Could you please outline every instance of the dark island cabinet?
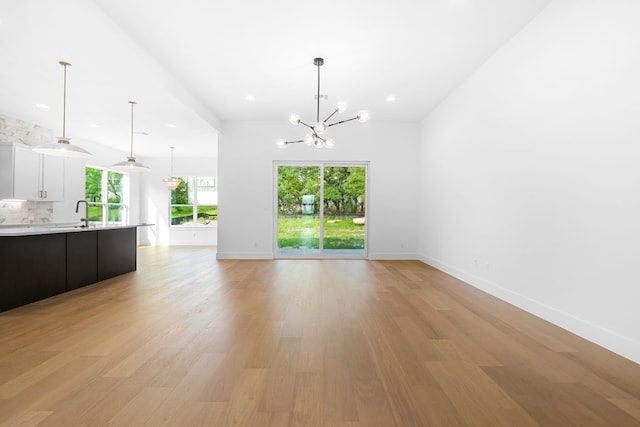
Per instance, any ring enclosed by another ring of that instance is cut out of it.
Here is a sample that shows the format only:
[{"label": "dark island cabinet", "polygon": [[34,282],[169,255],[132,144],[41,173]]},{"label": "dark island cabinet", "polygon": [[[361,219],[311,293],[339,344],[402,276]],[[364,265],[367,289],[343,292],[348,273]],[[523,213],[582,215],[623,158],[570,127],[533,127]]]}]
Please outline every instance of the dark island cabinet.
[{"label": "dark island cabinet", "polygon": [[98,257],[98,267],[97,272],[99,281],[105,280],[128,272],[136,270],[136,262],[137,248],[136,244],[137,238],[136,228],[123,228],[121,229],[102,230],[98,231],[98,245],[97,249]]},{"label": "dark island cabinet", "polygon": [[122,227],[105,229],[8,236],[0,236],[0,311],[5,311],[129,272],[136,270],[137,252],[137,227]]},{"label": "dark island cabinet", "polygon": [[45,235],[36,235],[3,237],[0,241],[0,292],[0,311],[6,310],[23,305],[64,292],[66,288],[66,256],[65,252],[66,238],[65,234],[49,234]]},{"label": "dark island cabinet", "polygon": [[98,278],[97,272],[98,270],[98,231],[83,231],[85,232],[71,233],[67,233],[66,280],[66,290],[68,291],[97,282]]}]

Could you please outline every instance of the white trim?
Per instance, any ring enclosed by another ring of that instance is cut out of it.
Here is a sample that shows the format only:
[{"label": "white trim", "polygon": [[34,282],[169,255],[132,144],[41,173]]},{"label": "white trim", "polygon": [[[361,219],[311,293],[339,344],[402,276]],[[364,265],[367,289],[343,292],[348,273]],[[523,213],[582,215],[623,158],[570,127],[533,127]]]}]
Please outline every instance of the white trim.
[{"label": "white trim", "polygon": [[[92,166],[87,164],[84,168],[85,191],[84,198],[87,202],[87,206],[101,206],[101,225],[104,226],[119,224],[118,222],[111,224],[109,221],[109,207],[114,206],[119,206],[122,208],[121,219],[121,223],[126,226],[130,224],[130,191],[131,193],[130,177],[128,173],[114,169],[97,166]],[[100,183],[101,182],[100,196],[102,200],[101,202],[92,202],[86,199],[86,174],[87,168],[101,171]],[[122,192],[121,197],[121,203],[112,203],[108,202],[109,197],[109,183],[108,176],[110,172],[121,176],[121,186]]]},{"label": "white trim", "polygon": [[635,362],[640,364],[640,342],[634,340],[575,316],[500,286],[490,281],[478,277],[433,258],[420,255],[419,260],[446,273],[511,304],[573,333]]},{"label": "white trim", "polygon": [[373,252],[369,254],[369,259],[374,260],[420,260],[417,254],[413,253],[383,253]]},{"label": "white trim", "polygon": [[216,252],[216,260],[224,260],[231,259],[229,260],[240,259],[270,260],[274,259],[273,254],[269,252]]},{"label": "white trim", "polygon": [[[196,228],[204,227],[206,228],[212,226],[189,225],[185,226],[172,224],[172,208],[175,206],[192,206],[192,220],[193,224],[198,224],[198,206],[218,206],[217,200],[215,205],[199,203],[198,184],[198,179],[213,179],[214,183],[213,188],[215,189],[215,193],[218,193],[216,182],[216,176],[200,175],[180,175],[175,177],[180,179],[184,182],[183,178],[187,178],[187,185],[189,185],[189,179],[192,180],[193,203],[179,204],[172,204],[172,189],[169,193],[168,216],[168,228],[171,230],[175,229]],[[217,227],[217,218],[216,223],[215,227]]]}]

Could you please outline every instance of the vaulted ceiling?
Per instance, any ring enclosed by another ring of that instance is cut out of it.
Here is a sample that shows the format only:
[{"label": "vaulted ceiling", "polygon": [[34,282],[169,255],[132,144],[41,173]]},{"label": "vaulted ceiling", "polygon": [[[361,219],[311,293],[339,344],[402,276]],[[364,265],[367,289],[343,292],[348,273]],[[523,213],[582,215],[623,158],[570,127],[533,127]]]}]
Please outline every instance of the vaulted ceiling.
[{"label": "vaulted ceiling", "polygon": [[[34,122],[61,133],[63,69],[57,61],[68,60],[67,133],[73,141],[91,140],[125,152],[129,150],[130,100],[136,100],[135,152],[142,157],[168,156],[170,146],[176,146],[175,156],[216,156],[217,135],[225,121],[284,121],[294,111],[305,117],[315,117],[316,70],[312,58],[323,57],[326,61],[321,70],[321,92],[329,97],[321,103],[321,109],[328,112],[338,100],[349,104],[345,117],[352,117],[358,109],[368,109],[375,121],[419,121],[493,53],[519,31],[548,4],[551,0],[396,0],[362,1],[327,0],[313,3],[299,0],[223,0],[3,0],[0,4],[0,114]],[[36,104],[49,105],[49,109],[36,108]],[[389,95],[395,96],[395,102],[386,101]]]}]

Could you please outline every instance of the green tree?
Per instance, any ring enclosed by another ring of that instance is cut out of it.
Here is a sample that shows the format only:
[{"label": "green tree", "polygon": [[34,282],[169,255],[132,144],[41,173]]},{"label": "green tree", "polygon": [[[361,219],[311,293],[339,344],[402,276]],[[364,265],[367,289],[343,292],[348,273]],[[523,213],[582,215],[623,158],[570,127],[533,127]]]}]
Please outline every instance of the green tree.
[{"label": "green tree", "polygon": [[347,213],[348,207],[348,196],[345,195],[344,184],[348,176],[348,168],[334,166],[336,167],[328,167],[324,169],[324,176],[325,186],[324,191],[325,209],[329,212],[340,215]]},{"label": "green tree", "polygon": [[124,174],[116,172],[108,171],[107,177],[108,203],[122,203],[122,181]]},{"label": "green tree", "polygon": [[364,212],[365,196],[366,180],[365,167],[348,167],[348,176],[343,186],[345,195],[349,198],[349,202],[353,209],[352,209],[351,213],[360,213]]},{"label": "green tree", "polygon": [[278,169],[278,203],[279,211],[286,214],[294,214],[297,201],[301,199],[302,185],[303,184],[301,179],[299,179],[300,171],[298,167],[279,166]]},{"label": "green tree", "polygon": [[[319,167],[289,166],[280,166],[278,169],[278,205],[280,213],[289,214],[293,214],[301,211],[302,195],[314,195],[319,201]],[[315,209],[316,213],[318,209],[317,203]]]},{"label": "green tree", "polygon": [[189,189],[188,182],[183,177],[179,177],[180,182],[176,188],[176,189],[171,192],[171,204],[189,204]]},{"label": "green tree", "polygon": [[89,167],[85,167],[85,198],[90,202],[102,202],[101,197],[102,170],[97,169]]},{"label": "green tree", "polygon": [[[360,166],[349,167],[337,166],[332,166],[324,168],[324,204],[325,214],[346,215],[360,214],[364,212],[366,179],[365,168]],[[307,194],[315,196],[316,201],[320,201],[320,168],[316,166],[279,166],[278,171],[278,206],[281,213],[288,214],[300,212],[302,196]],[[319,209],[318,203],[315,205],[315,214]]]}]

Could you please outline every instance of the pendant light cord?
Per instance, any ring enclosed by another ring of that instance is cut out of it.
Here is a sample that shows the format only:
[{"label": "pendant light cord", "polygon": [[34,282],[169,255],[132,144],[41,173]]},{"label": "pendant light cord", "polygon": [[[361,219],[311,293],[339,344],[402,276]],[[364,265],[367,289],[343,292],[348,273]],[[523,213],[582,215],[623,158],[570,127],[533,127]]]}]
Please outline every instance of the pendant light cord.
[{"label": "pendant light cord", "polygon": [[318,78],[318,83],[317,102],[317,116],[316,123],[320,122],[319,121],[319,116],[320,96],[320,66],[323,65],[319,62],[317,62]]},{"label": "pendant light cord", "polygon": [[133,145],[134,125],[134,105],[137,103],[133,101],[128,101],[131,105],[131,134],[130,153],[130,157],[133,158]]},{"label": "pendant light cord", "polygon": [[66,103],[67,81],[67,67],[72,64],[68,64],[70,63],[63,61],[61,61],[58,63],[64,67],[64,72],[63,95],[63,115],[62,134],[62,138],[66,140]]},{"label": "pendant light cord", "polygon": [[173,173],[173,168],[174,158],[173,160],[174,147],[170,147],[171,151],[171,168],[170,175],[171,173],[170,179],[173,179],[174,174]]},{"label": "pendant light cord", "polygon": [[93,155],[89,152],[81,147],[70,144],[70,140],[66,138],[66,112],[67,90],[67,69],[71,64],[65,61],[58,61],[59,65],[63,66],[63,99],[62,122],[62,135],[55,138],[56,142],[37,144],[32,149],[33,152],[54,156],[80,158],[88,158]]}]

